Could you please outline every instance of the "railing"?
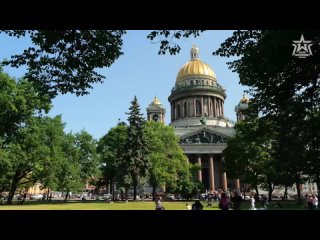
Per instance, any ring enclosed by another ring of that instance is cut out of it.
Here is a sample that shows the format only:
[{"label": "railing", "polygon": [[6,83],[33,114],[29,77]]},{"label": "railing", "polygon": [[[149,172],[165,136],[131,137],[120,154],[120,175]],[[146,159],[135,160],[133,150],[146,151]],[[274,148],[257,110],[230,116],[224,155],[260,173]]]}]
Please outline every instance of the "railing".
[{"label": "railing", "polygon": [[172,88],[171,93],[183,91],[187,90],[198,89],[203,89],[214,90],[222,93],[225,94],[225,89],[224,89],[220,86],[201,85],[189,85],[187,86],[182,86],[177,88],[175,87]]}]

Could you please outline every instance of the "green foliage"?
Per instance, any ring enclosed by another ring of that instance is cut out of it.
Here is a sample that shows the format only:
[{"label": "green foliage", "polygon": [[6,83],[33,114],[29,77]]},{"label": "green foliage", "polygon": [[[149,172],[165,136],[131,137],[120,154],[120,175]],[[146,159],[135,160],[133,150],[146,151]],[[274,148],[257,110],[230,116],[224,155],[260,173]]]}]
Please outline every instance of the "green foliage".
[{"label": "green foliage", "polygon": [[146,136],[143,130],[145,121],[140,111],[140,107],[138,103],[136,96],[131,104],[130,110],[128,119],[129,125],[127,129],[127,140],[125,145],[127,150],[126,159],[127,168],[128,172],[130,172],[133,177],[138,175],[145,176],[149,168],[150,164],[148,156],[149,151],[149,147]]},{"label": "green foliage", "polygon": [[10,180],[8,179],[8,175],[7,173],[11,171],[11,162],[9,158],[9,154],[8,149],[5,148],[3,142],[0,137],[0,192],[4,191],[8,191],[10,183]]},{"label": "green foliage", "polygon": [[[241,84],[249,86],[252,97],[250,105],[251,112],[263,116],[274,123],[269,129],[275,132],[272,147],[274,151],[275,163],[280,182],[289,186],[294,182],[298,184],[304,181],[303,176],[308,175],[320,185],[319,142],[320,133],[317,126],[317,114],[320,110],[320,96],[319,92],[320,86],[320,44],[320,30],[296,31],[289,31],[251,30],[249,31],[235,31],[231,37],[227,39],[214,54],[226,57],[238,55],[238,59],[229,63],[231,69],[239,74]],[[299,58],[292,55],[293,49],[293,40],[299,40],[302,34],[305,40],[312,41],[312,54],[306,58]]]},{"label": "green foliage", "polygon": [[54,179],[54,169],[59,153],[59,146],[55,145],[59,142],[59,138],[63,132],[63,125],[60,116],[54,118],[46,117],[32,117],[25,123],[24,127],[20,127],[17,131],[13,140],[4,147],[6,149],[10,163],[10,167],[5,174],[6,179],[10,181],[10,192],[8,200],[10,204],[16,188],[21,184],[34,183],[41,180],[48,185],[53,185]]},{"label": "green foliage", "polygon": [[140,112],[140,108],[136,96],[134,99],[131,103],[130,110],[128,119],[129,125],[127,129],[127,139],[125,144],[126,148],[125,160],[122,165],[125,170],[127,174],[130,174],[134,188],[134,200],[136,197],[136,188],[139,182],[139,177],[146,177],[151,166],[149,155],[149,147],[148,140],[145,134],[144,129],[145,120]]},{"label": "green foliage", "polygon": [[96,141],[86,131],[82,130],[80,133],[72,134],[70,133],[65,135],[62,142],[62,147],[63,157],[59,165],[60,169],[56,172],[58,180],[58,186],[60,190],[69,192],[70,191],[81,191],[86,181],[93,177],[98,172],[98,168],[99,164],[96,152]]},{"label": "green foliage", "polygon": [[92,84],[98,82],[102,82],[104,76],[96,72],[96,68],[110,67],[121,54],[122,40],[122,36],[127,32],[120,30],[30,30],[26,31],[22,30],[6,30],[1,32],[14,37],[29,37],[34,45],[26,49],[21,54],[13,55],[10,60],[6,60],[1,63],[4,65],[9,65],[17,68],[26,65],[28,70],[25,76],[32,83],[40,90],[42,94],[47,94],[52,98],[56,96],[59,92],[63,94],[70,92],[79,95],[88,94],[87,88],[92,88]]},{"label": "green foliage", "polygon": [[169,126],[165,126],[162,122],[146,122],[145,130],[149,140],[150,150],[150,159],[152,163],[150,171],[150,181],[153,186],[161,186],[165,184],[168,191],[179,193],[186,195],[192,192],[194,187],[194,183],[190,169],[190,166],[187,162],[182,150],[179,145],[177,136],[175,136],[174,129]]},{"label": "green foliage", "polygon": [[275,180],[277,176],[274,169],[274,163],[272,155],[272,132],[265,133],[267,123],[263,121],[265,119],[259,119],[255,118],[255,119],[246,120],[236,124],[235,128],[236,134],[233,138],[229,139],[227,147],[223,152],[225,162],[224,165],[229,177],[234,178],[239,178],[243,181],[251,184],[255,186]]},{"label": "green foliage", "polygon": [[115,127],[110,129],[108,133],[101,138],[98,143],[97,150],[101,164],[100,169],[103,177],[99,179],[98,182],[101,185],[99,186],[106,185],[111,182],[111,187],[113,190],[113,186],[116,180],[120,186],[124,186],[124,175],[125,169],[121,169],[124,159],[124,155],[126,151],[125,144],[127,137],[127,127],[123,124],[119,124]]},{"label": "green foliage", "polygon": [[170,55],[174,55],[180,52],[181,48],[177,43],[173,42],[173,38],[174,39],[178,40],[182,38],[187,38],[191,36],[196,37],[197,37],[205,30],[155,30],[157,31],[153,31],[146,37],[152,41],[156,39],[160,42],[160,49],[158,53],[159,55],[163,55],[167,53],[169,51]]},{"label": "green foliage", "polygon": [[50,108],[50,102],[46,95],[42,95],[38,93],[30,82],[23,79],[17,81],[9,76],[5,73],[3,73],[0,66],[0,131],[0,135],[5,141],[9,141],[16,134],[18,129],[24,125],[28,120],[31,117],[37,112],[43,111],[48,112]]},{"label": "green foliage", "polygon": [[75,146],[76,139],[74,135],[70,133],[64,136],[62,143],[62,147],[63,157],[59,165],[59,170],[56,172],[58,180],[58,189],[64,191],[68,191],[80,190],[82,186],[79,171],[80,169],[78,165],[78,152]]},{"label": "green foliage", "polygon": [[95,139],[87,132],[83,129],[80,133],[76,133],[75,136],[75,146],[78,152],[78,160],[80,175],[81,180],[86,180],[93,177],[94,176],[96,176],[98,172],[98,168],[99,164],[96,151],[97,143]]}]

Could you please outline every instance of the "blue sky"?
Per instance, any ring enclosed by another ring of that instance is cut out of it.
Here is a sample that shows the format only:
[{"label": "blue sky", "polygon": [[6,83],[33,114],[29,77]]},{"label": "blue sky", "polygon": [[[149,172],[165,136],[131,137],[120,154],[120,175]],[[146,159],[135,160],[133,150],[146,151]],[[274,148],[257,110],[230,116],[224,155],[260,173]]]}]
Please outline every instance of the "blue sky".
[{"label": "blue sky", "polygon": [[[233,31],[209,31],[205,32],[198,38],[183,39],[178,42],[182,49],[178,55],[172,56],[168,54],[164,56],[157,54],[159,47],[159,43],[153,43],[145,37],[151,31],[131,30],[124,36],[123,55],[109,68],[99,70],[106,78],[103,84],[95,84],[89,95],[77,97],[70,94],[64,95],[60,95],[53,100],[53,107],[48,115],[53,116],[62,114],[62,118],[66,125],[66,132],[70,131],[75,132],[85,129],[97,139],[107,133],[109,129],[117,124],[119,118],[123,121],[127,121],[127,115],[128,109],[133,98],[136,95],[140,104],[142,113],[146,116],[146,108],[152,101],[155,95],[157,96],[166,109],[166,123],[170,124],[170,106],[168,101],[168,97],[173,86],[178,72],[185,63],[190,60],[190,49],[194,43],[200,50],[200,59],[211,66],[216,74],[218,81],[226,90],[227,97],[225,101],[224,108],[225,116],[232,120],[236,119],[234,108],[241,98],[244,90],[247,89],[239,84],[239,78],[237,74],[230,71],[226,63],[231,59],[213,56],[212,52],[217,49],[224,40],[231,35]],[[30,45],[29,39],[16,39],[7,37],[6,35],[0,34],[0,59],[8,58],[13,54],[17,54]],[[16,69],[7,67],[3,70],[10,75],[17,78],[22,77],[26,68]]]}]

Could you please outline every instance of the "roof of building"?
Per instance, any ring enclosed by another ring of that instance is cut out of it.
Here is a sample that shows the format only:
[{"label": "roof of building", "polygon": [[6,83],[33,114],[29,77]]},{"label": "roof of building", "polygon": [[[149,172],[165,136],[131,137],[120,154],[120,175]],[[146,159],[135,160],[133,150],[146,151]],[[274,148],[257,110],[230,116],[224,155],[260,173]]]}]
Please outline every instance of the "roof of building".
[{"label": "roof of building", "polygon": [[200,75],[209,77],[216,81],[216,75],[213,70],[210,66],[199,59],[199,50],[194,44],[190,52],[191,56],[191,60],[185,64],[183,66],[179,71],[176,80],[176,84],[177,84],[181,81],[183,81],[186,77],[191,76]]}]

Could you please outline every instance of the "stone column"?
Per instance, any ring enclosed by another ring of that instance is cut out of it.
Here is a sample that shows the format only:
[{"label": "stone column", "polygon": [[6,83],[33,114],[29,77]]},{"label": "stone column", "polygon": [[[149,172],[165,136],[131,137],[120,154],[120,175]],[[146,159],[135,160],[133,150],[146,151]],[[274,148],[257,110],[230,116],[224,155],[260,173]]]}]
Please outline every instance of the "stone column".
[{"label": "stone column", "polygon": [[215,191],[214,175],[214,165],[213,156],[211,155],[209,155],[209,184],[210,192]]},{"label": "stone column", "polygon": [[193,103],[194,107],[193,115],[195,118],[196,114],[196,100],[194,96],[193,101],[194,105]]},{"label": "stone column", "polygon": [[189,157],[190,156],[186,155],[186,160],[189,165]]},{"label": "stone column", "polygon": [[208,100],[208,116],[211,117],[211,98],[209,95]]},{"label": "stone column", "polygon": [[218,117],[217,106],[217,99],[218,98],[214,97],[214,110],[215,116],[213,117]]},{"label": "stone column", "polygon": [[224,106],[223,108],[224,105],[222,100],[221,103],[222,116],[224,116]]},{"label": "stone column", "polygon": [[201,96],[201,115],[203,118],[204,114],[204,105],[203,96]]},{"label": "stone column", "polygon": [[[201,183],[202,181],[202,169],[198,170],[198,179]],[[198,155],[197,158],[197,162],[200,167],[202,166],[201,161],[201,155]]]},{"label": "stone column", "polygon": [[207,109],[208,117],[210,117],[210,98],[208,95],[207,100]]},{"label": "stone column", "polygon": [[240,191],[240,181],[238,177],[236,180],[235,178],[235,190]]},{"label": "stone column", "polygon": [[214,115],[213,108],[213,97],[210,97],[210,103],[211,107],[210,105],[211,111],[211,117],[215,116]]},{"label": "stone column", "polygon": [[222,187],[224,192],[228,191],[227,190],[227,176],[225,170],[222,174]]}]

